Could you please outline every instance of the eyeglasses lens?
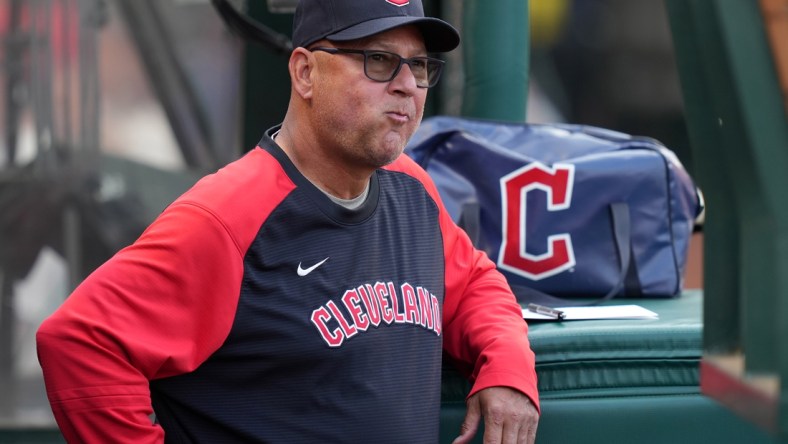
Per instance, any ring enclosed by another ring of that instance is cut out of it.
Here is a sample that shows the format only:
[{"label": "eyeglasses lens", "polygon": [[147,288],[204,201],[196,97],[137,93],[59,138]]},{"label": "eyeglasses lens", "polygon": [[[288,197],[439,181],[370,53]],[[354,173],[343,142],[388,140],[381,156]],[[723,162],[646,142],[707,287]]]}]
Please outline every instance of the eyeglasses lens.
[{"label": "eyeglasses lens", "polygon": [[365,58],[365,66],[366,74],[370,79],[378,81],[385,82],[392,80],[396,75],[402,63],[407,63],[416,80],[418,86],[423,87],[428,87],[433,86],[433,82],[437,82],[437,76],[441,68],[441,64],[426,57],[416,57],[409,59],[404,59],[397,55],[392,53],[382,52],[368,52]]}]

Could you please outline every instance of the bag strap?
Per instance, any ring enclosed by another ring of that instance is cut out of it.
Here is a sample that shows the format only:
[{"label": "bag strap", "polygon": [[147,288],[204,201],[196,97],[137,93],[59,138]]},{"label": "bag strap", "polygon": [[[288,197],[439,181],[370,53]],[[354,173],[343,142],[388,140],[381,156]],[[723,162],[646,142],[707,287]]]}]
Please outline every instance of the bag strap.
[{"label": "bag strap", "polygon": [[511,285],[512,290],[519,301],[536,303],[554,307],[595,305],[611,299],[621,290],[626,280],[631,261],[631,228],[628,203],[621,202],[609,204],[611,216],[613,234],[620,265],[620,274],[617,282],[609,292],[601,298],[589,301],[583,301],[576,299],[570,299],[560,298],[526,286]]},{"label": "bag strap", "polygon": [[474,246],[478,248],[481,234],[481,230],[480,213],[481,209],[480,204],[476,201],[463,203],[457,225],[465,231]]}]

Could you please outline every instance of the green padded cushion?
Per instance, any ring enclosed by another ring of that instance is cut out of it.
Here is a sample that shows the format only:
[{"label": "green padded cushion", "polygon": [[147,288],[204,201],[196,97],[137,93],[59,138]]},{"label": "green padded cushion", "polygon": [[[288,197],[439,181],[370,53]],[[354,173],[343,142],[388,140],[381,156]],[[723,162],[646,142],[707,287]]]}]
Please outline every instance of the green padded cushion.
[{"label": "green padded cushion", "polygon": [[615,299],[604,304],[637,304],[657,313],[660,319],[571,321],[557,322],[530,322],[529,327],[529,339],[536,356],[540,395],[541,399],[560,398],[634,396],[661,394],[697,393],[699,384],[698,364],[702,354],[702,291],[687,291],[674,299]]},{"label": "green padded cushion", "polygon": [[[536,365],[541,399],[664,395],[699,393],[699,361],[702,354],[702,291],[685,291],[680,297],[669,299],[616,299],[605,304],[637,304],[656,312],[660,318],[655,320],[614,320],[529,322],[529,339],[536,356]],[[444,367],[442,389],[443,406],[463,404],[471,385],[447,363]]]}]

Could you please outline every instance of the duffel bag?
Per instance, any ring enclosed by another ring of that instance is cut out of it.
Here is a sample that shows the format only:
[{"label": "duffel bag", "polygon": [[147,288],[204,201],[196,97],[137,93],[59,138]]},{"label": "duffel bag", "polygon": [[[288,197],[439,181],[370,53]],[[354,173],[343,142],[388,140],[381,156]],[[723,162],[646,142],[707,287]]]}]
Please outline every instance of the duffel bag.
[{"label": "duffel bag", "polygon": [[655,140],[595,127],[570,124],[512,124],[448,117],[434,117],[425,120],[406,148],[406,153],[424,168],[435,182],[445,206],[456,222],[466,230],[476,246],[487,253],[504,275],[520,299],[532,301],[551,296],[560,298],[669,297],[680,294],[689,243],[696,220],[703,208],[702,198],[691,177],[673,152]]}]

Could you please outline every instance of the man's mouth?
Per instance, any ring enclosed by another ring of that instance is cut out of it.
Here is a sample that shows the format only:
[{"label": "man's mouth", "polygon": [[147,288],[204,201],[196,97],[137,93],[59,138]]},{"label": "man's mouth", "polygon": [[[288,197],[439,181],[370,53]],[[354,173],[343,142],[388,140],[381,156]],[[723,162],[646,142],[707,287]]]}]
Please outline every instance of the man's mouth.
[{"label": "man's mouth", "polygon": [[405,112],[395,111],[390,111],[386,113],[386,114],[395,121],[404,123],[409,121],[411,118],[409,114]]}]

